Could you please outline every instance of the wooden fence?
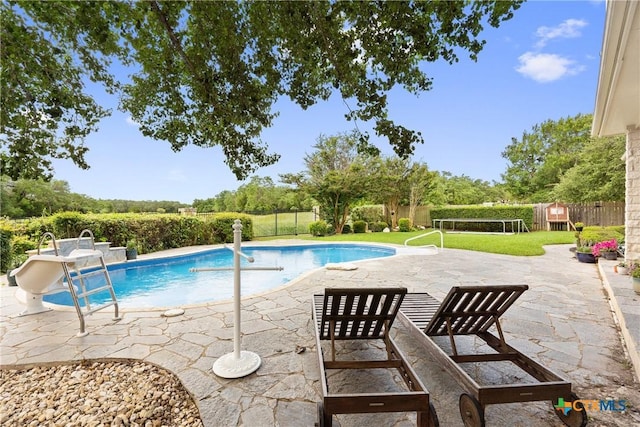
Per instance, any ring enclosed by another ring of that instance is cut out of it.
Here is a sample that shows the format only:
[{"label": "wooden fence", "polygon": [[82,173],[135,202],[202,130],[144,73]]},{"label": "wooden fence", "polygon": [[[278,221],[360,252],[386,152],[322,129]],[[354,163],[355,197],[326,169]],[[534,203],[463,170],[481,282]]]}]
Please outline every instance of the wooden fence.
[{"label": "wooden fence", "polygon": [[[624,225],[625,221],[625,202],[591,202],[585,203],[566,204],[569,211],[569,218],[572,223],[582,222],[587,226],[607,226]],[[545,209],[550,203],[542,203],[533,205],[534,209],[533,226],[531,231],[546,230],[547,226]],[[430,208],[427,206],[417,206],[414,225],[429,227],[431,226]],[[409,206],[401,206],[398,210],[398,218],[409,218]],[[556,223],[552,225],[552,230],[566,230],[566,223]]]},{"label": "wooden fence", "polygon": [[[430,206],[417,206],[414,221],[414,226],[418,226],[431,227]],[[398,218],[409,218],[409,206],[400,206],[398,210]]]},{"label": "wooden fence", "polygon": [[[587,226],[611,226],[624,225],[625,221],[625,202],[591,202],[589,203],[570,203],[566,204],[569,212],[569,218],[572,223],[582,222]],[[545,214],[545,209],[549,204],[544,203],[534,205],[534,209],[533,230],[547,230],[547,224]],[[552,225],[552,230],[566,230],[566,224],[562,223],[556,223]]]}]

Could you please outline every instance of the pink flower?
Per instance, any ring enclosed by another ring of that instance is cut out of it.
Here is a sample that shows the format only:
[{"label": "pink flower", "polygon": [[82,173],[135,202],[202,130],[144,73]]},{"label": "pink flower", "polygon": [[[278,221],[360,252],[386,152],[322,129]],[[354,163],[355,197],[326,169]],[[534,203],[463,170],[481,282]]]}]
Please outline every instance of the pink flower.
[{"label": "pink flower", "polygon": [[612,240],[604,241],[596,243],[592,248],[592,254],[597,257],[601,255],[602,252],[612,252],[617,251],[618,247],[617,241],[613,238]]}]

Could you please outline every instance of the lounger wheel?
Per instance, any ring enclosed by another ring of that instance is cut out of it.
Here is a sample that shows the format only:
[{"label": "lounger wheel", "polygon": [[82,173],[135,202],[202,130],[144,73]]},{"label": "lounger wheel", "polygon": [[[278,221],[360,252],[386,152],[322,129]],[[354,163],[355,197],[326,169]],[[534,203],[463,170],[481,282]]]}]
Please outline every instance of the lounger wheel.
[{"label": "lounger wheel", "polygon": [[439,422],[436,411],[434,406],[430,401],[429,406],[429,426],[434,427],[439,427]]},{"label": "lounger wheel", "polygon": [[[554,405],[554,411],[556,414],[564,424],[570,427],[583,427],[587,425],[588,418],[586,410],[582,404],[583,403],[577,403],[576,406],[580,406],[582,410],[577,410],[571,409],[565,415],[565,411],[561,410],[557,410],[555,407],[555,403],[552,400],[552,405]],[[572,402],[580,399],[575,393],[571,393],[567,400]]]},{"label": "lounger wheel", "polygon": [[485,427],[484,410],[477,399],[469,394],[465,393],[460,395],[459,404],[460,413],[465,427]]}]

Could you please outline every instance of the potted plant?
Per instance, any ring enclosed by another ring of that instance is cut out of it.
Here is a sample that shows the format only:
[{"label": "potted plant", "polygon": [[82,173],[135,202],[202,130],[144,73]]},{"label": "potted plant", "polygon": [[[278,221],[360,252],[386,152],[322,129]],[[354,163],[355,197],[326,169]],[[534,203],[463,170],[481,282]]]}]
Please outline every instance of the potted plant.
[{"label": "potted plant", "polygon": [[599,242],[592,246],[592,251],[593,255],[597,257],[601,257],[608,260],[616,260],[617,258],[618,242],[614,239],[605,241]]},{"label": "potted plant", "polygon": [[634,262],[630,268],[630,269],[629,273],[632,279],[632,283],[633,289],[635,293],[640,295],[640,264]]},{"label": "potted plant", "polygon": [[576,222],[574,225],[575,229],[577,232],[581,232],[582,231],[584,227],[584,223],[582,222]]},{"label": "potted plant", "polygon": [[622,261],[615,266],[615,271],[619,274],[624,275],[628,275],[629,273],[629,263]]},{"label": "potted plant", "polygon": [[578,260],[578,261],[586,263],[594,263],[596,262],[596,258],[593,253],[592,251],[592,247],[590,246],[579,246],[576,251],[576,256]]},{"label": "potted plant", "polygon": [[129,260],[135,260],[137,257],[137,243],[135,239],[132,239],[127,242],[126,251],[126,259]]}]

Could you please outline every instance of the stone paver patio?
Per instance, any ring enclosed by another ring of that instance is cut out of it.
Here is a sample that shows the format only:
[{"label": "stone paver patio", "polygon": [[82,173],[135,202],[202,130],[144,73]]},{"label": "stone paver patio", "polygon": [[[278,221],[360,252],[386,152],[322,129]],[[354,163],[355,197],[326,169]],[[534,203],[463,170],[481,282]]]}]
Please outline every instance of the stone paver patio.
[{"label": "stone paver patio", "polygon": [[[322,292],[325,287],[359,287],[406,286],[410,292],[426,291],[441,300],[452,285],[528,284],[530,288],[503,317],[503,327],[510,344],[572,382],[580,398],[626,400],[627,412],[590,411],[591,425],[630,426],[640,424],[640,390],[624,348],[596,265],[578,263],[565,245],[548,247],[546,255],[539,257],[516,257],[446,249],[438,255],[429,255],[419,250],[399,251],[399,255],[389,258],[358,262],[358,270],[344,271],[320,269],[307,274],[281,288],[242,300],[242,348],[259,354],[263,363],[256,373],[240,379],[222,379],[213,374],[212,366],[216,359],[233,350],[233,303],[229,301],[186,307],[184,316],[162,317],[164,310],[123,309],[123,320],[111,321],[112,311],[99,312],[87,318],[88,337],[77,338],[78,320],[74,310],[62,310],[22,317],[16,315],[24,308],[12,297],[16,288],[1,287],[0,366],[5,368],[21,365],[110,358],[138,359],[156,364],[175,373],[194,397],[205,426],[310,426],[316,421],[316,404],[321,398],[314,333],[311,321],[311,294]],[[401,325],[396,322],[393,333],[400,347],[416,369],[430,392],[442,426],[462,426],[457,400],[463,391],[442,368],[427,358],[421,346],[414,343]],[[561,426],[550,402],[489,405],[486,410],[487,426]],[[405,426],[415,425],[415,414],[405,414],[337,416],[333,425],[350,426],[374,425]],[[336,375],[330,379],[330,385],[340,388],[361,384],[371,387],[400,380],[391,376],[377,375],[360,378]],[[500,369],[479,369],[473,372],[488,382],[515,378],[517,373]],[[345,346],[344,352],[376,351],[359,343]],[[625,303],[637,308],[639,298]]]}]

